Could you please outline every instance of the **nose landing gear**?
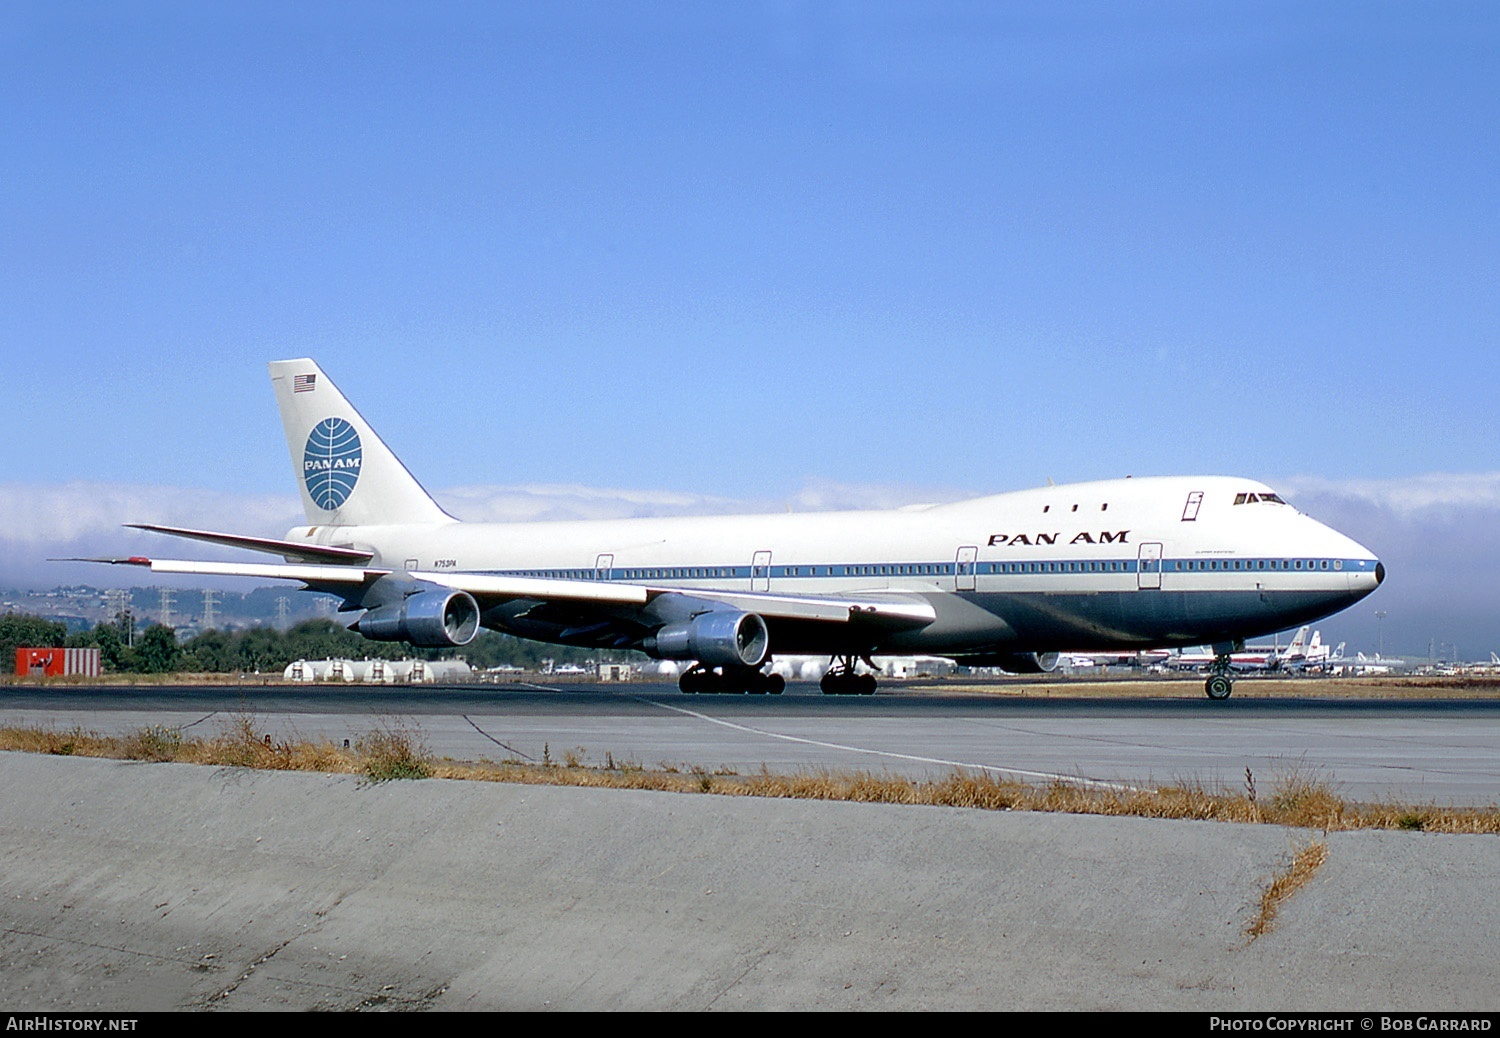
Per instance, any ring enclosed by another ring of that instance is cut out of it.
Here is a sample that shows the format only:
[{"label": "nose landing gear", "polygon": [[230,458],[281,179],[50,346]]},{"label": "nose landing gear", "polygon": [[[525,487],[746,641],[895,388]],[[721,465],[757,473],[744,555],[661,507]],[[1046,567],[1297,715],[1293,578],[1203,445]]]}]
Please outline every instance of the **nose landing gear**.
[{"label": "nose landing gear", "polygon": [[1205,692],[1211,700],[1225,700],[1229,698],[1233,689],[1233,682],[1231,668],[1231,658],[1229,652],[1224,652],[1217,655],[1210,669],[1211,674],[1205,683]]}]

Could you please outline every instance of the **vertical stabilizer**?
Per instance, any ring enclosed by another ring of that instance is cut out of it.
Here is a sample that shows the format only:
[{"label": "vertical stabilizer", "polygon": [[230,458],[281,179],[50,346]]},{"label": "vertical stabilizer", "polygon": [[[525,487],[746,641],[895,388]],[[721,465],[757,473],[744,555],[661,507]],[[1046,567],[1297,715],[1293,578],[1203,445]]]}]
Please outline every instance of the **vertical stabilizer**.
[{"label": "vertical stabilizer", "polygon": [[1306,625],[1298,629],[1283,656],[1283,660],[1290,663],[1301,662],[1307,658],[1307,640],[1310,628]]},{"label": "vertical stabilizer", "polygon": [[455,521],[439,507],[354,408],[311,359],[271,362],[270,372],[307,521],[310,526],[334,526],[441,523]]}]

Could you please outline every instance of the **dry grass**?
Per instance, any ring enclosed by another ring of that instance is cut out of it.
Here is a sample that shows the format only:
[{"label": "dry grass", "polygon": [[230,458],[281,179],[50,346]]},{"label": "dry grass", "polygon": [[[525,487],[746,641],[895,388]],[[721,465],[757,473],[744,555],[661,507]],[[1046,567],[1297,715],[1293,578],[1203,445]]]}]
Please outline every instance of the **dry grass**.
[{"label": "dry grass", "polygon": [[50,754],[363,775],[369,781],[428,778],[914,805],[1269,824],[1320,830],[1387,829],[1500,834],[1500,807],[1465,808],[1397,803],[1356,804],[1345,801],[1331,785],[1302,763],[1294,763],[1272,778],[1269,795],[1262,794],[1248,769],[1243,793],[1191,784],[1144,789],[1112,788],[1061,781],[1035,785],[962,771],[932,782],[863,772],[735,775],[666,766],[650,769],[631,763],[618,764],[607,754],[605,767],[586,767],[583,747],[567,751],[562,764],[553,763],[549,752],[542,763],[437,761],[426,749],[418,729],[400,721],[385,721],[347,750],[326,740],[277,741],[261,729],[253,715],[235,715],[213,737],[186,737],[176,729],[154,726],[120,736],[103,736],[76,728],[62,732],[31,728],[0,728],[0,749]]},{"label": "dry grass", "polygon": [[206,738],[186,737],[177,729],[159,725],[143,728],[122,736],[105,736],[75,728],[61,733],[36,728],[0,728],[0,749],[88,757],[249,767],[266,770],[288,770],[357,773],[363,769],[361,758],[326,741],[277,742],[260,730],[253,716],[237,715],[229,719],[217,734]]},{"label": "dry grass", "polygon": [[400,721],[380,723],[375,730],[357,742],[354,749],[360,761],[362,773],[373,782],[402,779],[419,779],[432,777],[434,773],[430,755],[420,737],[420,732]]},{"label": "dry grass", "polygon": [[1257,912],[1245,932],[1251,941],[1270,932],[1281,905],[1290,897],[1310,881],[1317,871],[1327,861],[1328,849],[1326,842],[1314,841],[1294,852],[1291,860],[1284,869],[1274,875],[1262,894]]}]

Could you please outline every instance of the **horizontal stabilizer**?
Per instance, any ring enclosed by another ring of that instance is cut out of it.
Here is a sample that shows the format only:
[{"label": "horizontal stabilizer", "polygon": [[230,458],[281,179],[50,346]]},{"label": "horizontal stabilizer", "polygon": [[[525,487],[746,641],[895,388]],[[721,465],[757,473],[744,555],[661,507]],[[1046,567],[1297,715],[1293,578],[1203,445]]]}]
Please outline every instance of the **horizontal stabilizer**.
[{"label": "horizontal stabilizer", "polygon": [[153,524],[129,523],[127,527],[232,547],[264,552],[302,561],[359,564],[367,563],[374,555],[369,550],[301,543],[277,539],[173,527]]},{"label": "horizontal stabilizer", "polygon": [[190,560],[153,559],[148,557],[133,556],[118,558],[75,558],[50,560],[141,566],[157,573],[298,580],[314,585],[357,585],[373,581],[393,572],[387,569],[373,569],[342,565],[207,562]]}]

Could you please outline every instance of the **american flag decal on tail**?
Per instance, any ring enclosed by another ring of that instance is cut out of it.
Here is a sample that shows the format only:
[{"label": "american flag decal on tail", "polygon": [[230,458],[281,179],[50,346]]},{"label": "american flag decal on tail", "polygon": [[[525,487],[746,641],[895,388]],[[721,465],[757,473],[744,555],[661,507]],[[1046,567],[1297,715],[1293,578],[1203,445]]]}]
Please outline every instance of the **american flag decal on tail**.
[{"label": "american flag decal on tail", "polygon": [[315,390],[316,374],[301,374],[294,376],[293,385],[293,389],[294,393],[299,393],[311,391]]}]

